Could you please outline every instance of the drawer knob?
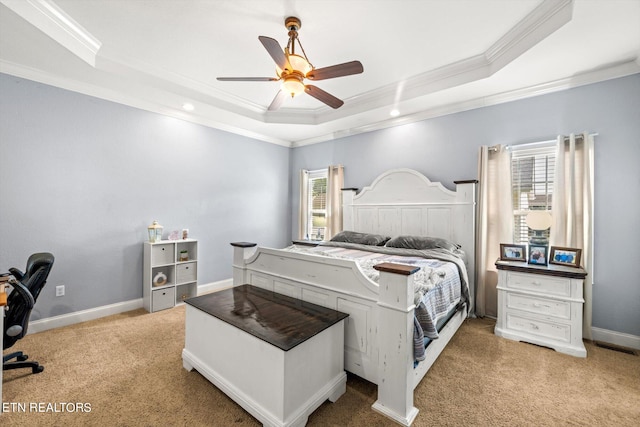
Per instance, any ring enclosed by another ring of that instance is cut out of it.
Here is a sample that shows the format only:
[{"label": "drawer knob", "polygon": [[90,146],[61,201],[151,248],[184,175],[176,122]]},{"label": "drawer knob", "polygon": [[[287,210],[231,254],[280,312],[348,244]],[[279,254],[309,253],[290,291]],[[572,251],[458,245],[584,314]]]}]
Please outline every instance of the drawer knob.
[{"label": "drawer knob", "polygon": [[535,286],[541,286],[542,284],[542,283],[534,281],[531,283]]},{"label": "drawer knob", "polygon": [[539,328],[539,326],[535,324],[531,323],[530,326],[531,324],[531,329],[536,330],[540,329]]}]

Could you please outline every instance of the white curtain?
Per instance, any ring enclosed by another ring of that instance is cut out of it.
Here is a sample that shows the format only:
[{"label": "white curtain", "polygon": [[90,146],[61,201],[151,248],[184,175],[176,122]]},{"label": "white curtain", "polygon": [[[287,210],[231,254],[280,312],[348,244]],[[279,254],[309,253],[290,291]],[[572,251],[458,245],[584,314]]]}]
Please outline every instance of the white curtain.
[{"label": "white curtain", "polygon": [[325,239],[328,240],[342,230],[342,196],[341,191],[344,186],[344,169],[342,165],[338,165],[336,166],[329,166],[328,171],[327,194],[327,221]]},{"label": "white curtain", "polygon": [[298,236],[299,239],[305,239],[309,238],[307,229],[308,209],[308,186],[309,172],[305,169],[300,170],[299,185],[299,191]]},{"label": "white curtain", "polygon": [[581,264],[588,274],[585,280],[584,289],[584,302],[583,338],[591,339],[593,262],[593,233],[594,161],[594,137],[585,133],[577,137],[572,133],[567,139],[563,136],[558,136],[552,209],[553,223],[550,232],[550,245],[582,249],[582,255]]},{"label": "white curtain", "polygon": [[497,270],[494,263],[500,256],[500,243],[510,243],[513,238],[513,207],[511,197],[512,192],[511,183],[511,157],[505,145],[499,145],[492,147],[480,146],[478,169],[479,173],[478,216],[478,229],[476,249],[477,256],[476,295],[475,313],[479,316],[497,316]]}]

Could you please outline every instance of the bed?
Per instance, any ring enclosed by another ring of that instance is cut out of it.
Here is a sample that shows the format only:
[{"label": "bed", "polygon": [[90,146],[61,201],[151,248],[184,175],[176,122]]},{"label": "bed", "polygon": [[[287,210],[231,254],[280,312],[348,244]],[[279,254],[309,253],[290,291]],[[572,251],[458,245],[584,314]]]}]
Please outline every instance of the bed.
[{"label": "bed", "polygon": [[[391,238],[381,244],[367,245],[358,240],[324,244],[316,247],[293,245],[283,249],[268,248],[245,242],[234,243],[233,272],[234,285],[250,284],[350,314],[345,329],[345,369],[378,385],[378,397],[372,408],[402,425],[411,425],[419,411],[413,405],[413,391],[465,319],[473,314],[475,279],[475,207],[476,181],[456,181],[456,190],[452,191],[411,169],[394,169],[384,173],[359,192],[355,189],[343,189],[343,230],[356,236]],[[458,298],[446,303],[446,310],[435,315],[431,327],[416,320],[425,315],[422,299],[424,288],[435,289],[444,282],[450,282],[457,272],[459,282]],[[410,249],[408,256],[402,253],[407,242],[444,242],[454,244],[457,248],[445,251],[438,247],[424,250]],[[384,246],[391,241],[399,242],[397,249]],[[420,332],[427,338],[419,350]],[[424,262],[424,255],[434,257]]]}]

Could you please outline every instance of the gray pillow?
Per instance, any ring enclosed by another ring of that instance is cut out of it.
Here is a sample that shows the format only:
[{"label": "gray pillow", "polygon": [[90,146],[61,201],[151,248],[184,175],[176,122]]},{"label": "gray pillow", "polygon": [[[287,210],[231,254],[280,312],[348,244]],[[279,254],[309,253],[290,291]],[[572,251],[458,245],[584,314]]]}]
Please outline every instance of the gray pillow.
[{"label": "gray pillow", "polygon": [[330,241],[337,242],[341,242],[352,243],[375,246],[383,246],[391,237],[381,235],[357,232],[349,231],[341,231],[333,237]]},{"label": "gray pillow", "polygon": [[384,246],[388,247],[423,250],[424,249],[441,248],[453,252],[461,246],[442,238],[415,236],[398,236],[389,240]]}]

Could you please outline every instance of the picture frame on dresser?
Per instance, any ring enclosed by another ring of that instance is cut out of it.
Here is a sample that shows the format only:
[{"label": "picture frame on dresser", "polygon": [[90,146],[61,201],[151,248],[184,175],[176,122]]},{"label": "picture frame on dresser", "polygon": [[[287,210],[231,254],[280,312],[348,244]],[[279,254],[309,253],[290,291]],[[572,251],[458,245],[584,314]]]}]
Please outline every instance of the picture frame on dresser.
[{"label": "picture frame on dresser", "polygon": [[548,265],[548,247],[544,245],[534,245],[529,245],[528,258],[528,264],[544,266]]},{"label": "picture frame on dresser", "polygon": [[577,248],[559,247],[555,246],[551,246],[549,253],[549,263],[553,264],[566,266],[573,267],[580,267],[580,263],[581,255],[582,250]]},{"label": "picture frame on dresser", "polygon": [[526,245],[510,244],[504,244],[500,243],[500,260],[509,261],[527,261],[527,249]]}]

